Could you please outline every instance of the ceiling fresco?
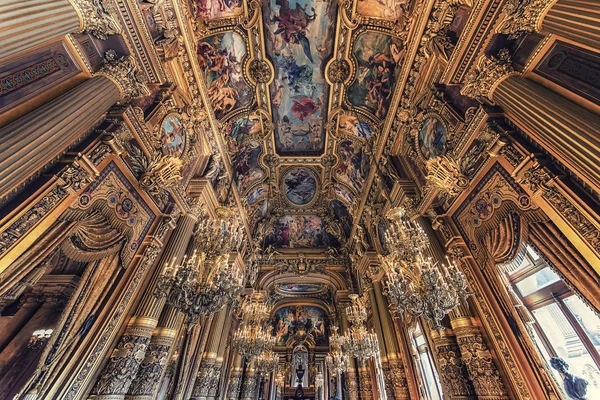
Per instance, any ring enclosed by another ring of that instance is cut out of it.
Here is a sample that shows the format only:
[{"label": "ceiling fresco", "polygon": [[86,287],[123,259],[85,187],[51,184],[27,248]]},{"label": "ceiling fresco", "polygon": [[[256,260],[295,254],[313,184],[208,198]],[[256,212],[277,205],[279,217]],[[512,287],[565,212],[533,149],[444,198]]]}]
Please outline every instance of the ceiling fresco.
[{"label": "ceiling fresco", "polygon": [[[211,107],[211,116],[229,154],[234,177],[234,186],[245,204],[250,231],[263,247],[322,251],[329,248],[340,249],[351,240],[357,218],[363,207],[384,137],[389,131],[398,101],[398,86],[407,56],[408,16],[414,7],[414,1],[380,0],[333,1],[325,0],[197,0],[193,3],[199,21],[196,28],[198,62],[205,82],[205,97]],[[432,135],[423,138],[423,148],[435,153],[443,145]]]},{"label": "ceiling fresco", "polygon": [[325,141],[329,88],[324,75],[325,65],[333,52],[337,3],[333,1],[307,0],[268,0],[263,3],[266,54],[274,65],[275,78],[270,87],[275,143],[278,155],[316,155],[322,153]]}]

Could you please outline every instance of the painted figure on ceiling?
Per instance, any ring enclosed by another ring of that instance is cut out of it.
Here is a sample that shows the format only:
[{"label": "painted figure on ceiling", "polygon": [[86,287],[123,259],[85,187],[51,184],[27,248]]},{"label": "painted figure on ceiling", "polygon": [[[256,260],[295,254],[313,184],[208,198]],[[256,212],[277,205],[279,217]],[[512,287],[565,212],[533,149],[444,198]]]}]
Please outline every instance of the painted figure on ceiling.
[{"label": "painted figure on ceiling", "polygon": [[306,33],[306,29],[310,23],[316,19],[315,9],[313,7],[311,16],[306,11],[300,4],[296,4],[294,9],[291,9],[288,0],[276,0],[275,4],[280,6],[279,15],[274,16],[271,22],[278,22],[278,29],[274,32],[274,36],[281,35],[286,43],[300,44],[309,61],[313,62],[310,46],[310,42]]}]

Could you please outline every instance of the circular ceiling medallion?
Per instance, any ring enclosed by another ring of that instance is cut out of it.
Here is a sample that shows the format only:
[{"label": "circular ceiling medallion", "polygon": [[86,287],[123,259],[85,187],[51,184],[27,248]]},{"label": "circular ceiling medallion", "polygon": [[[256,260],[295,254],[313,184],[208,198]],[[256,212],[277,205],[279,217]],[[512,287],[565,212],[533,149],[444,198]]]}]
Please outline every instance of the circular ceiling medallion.
[{"label": "circular ceiling medallion", "polygon": [[317,188],[317,183],[315,175],[310,169],[302,167],[297,167],[289,170],[285,175],[283,185],[287,198],[292,204],[299,205],[305,205],[311,202],[315,196]]}]

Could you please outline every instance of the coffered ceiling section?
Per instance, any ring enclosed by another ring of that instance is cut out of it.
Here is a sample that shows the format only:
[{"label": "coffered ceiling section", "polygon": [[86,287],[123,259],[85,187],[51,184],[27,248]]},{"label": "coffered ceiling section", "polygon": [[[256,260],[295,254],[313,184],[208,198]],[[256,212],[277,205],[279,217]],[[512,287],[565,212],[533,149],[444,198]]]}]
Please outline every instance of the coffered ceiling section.
[{"label": "coffered ceiling section", "polygon": [[401,72],[406,53],[405,42],[409,26],[409,15],[414,14],[413,1],[383,0],[195,0],[192,4],[196,15],[197,59],[204,81],[203,96],[211,108],[211,121],[230,156],[234,171],[235,186],[245,201],[252,231],[266,245],[281,248],[333,248],[342,246],[351,234],[356,217],[368,193],[370,177],[375,169],[374,150],[390,124],[385,119],[395,114]]}]

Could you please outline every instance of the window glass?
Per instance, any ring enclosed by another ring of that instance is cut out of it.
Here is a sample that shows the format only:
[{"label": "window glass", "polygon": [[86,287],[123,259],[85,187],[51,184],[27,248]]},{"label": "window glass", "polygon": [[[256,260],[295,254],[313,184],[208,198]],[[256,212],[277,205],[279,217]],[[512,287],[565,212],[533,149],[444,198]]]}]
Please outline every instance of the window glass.
[{"label": "window glass", "polygon": [[522,296],[527,296],[532,293],[540,289],[560,280],[560,277],[555,273],[548,267],[546,267],[541,270],[525,278],[516,284],[516,285]]},{"label": "window glass", "polygon": [[[590,384],[588,387],[588,398],[593,399],[600,399],[600,373],[594,361],[564,314],[558,305],[554,303],[535,310],[533,312],[540,327],[546,336],[556,354],[568,363],[570,372],[575,375],[586,379]],[[550,368],[554,374],[558,382],[562,383],[562,379],[555,369]],[[570,297],[572,305],[576,303],[575,296]]]},{"label": "window glass", "polygon": [[441,386],[437,372],[427,345],[426,339],[421,329],[420,324],[417,324],[415,331],[412,336],[412,345],[416,352],[419,371],[423,381],[422,385],[426,392],[427,400],[442,400],[441,391]]}]

